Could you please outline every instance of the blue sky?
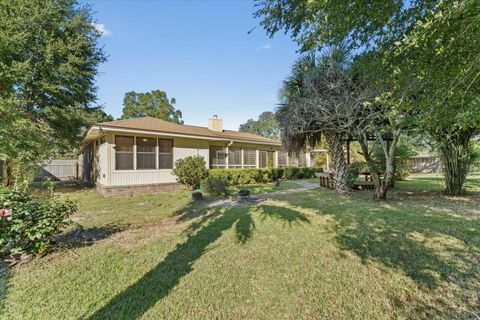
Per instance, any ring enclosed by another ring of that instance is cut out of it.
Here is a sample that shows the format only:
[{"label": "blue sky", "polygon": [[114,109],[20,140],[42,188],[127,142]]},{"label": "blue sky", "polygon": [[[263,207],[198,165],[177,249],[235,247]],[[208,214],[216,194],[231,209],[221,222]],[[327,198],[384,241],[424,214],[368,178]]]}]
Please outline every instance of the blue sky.
[{"label": "blue sky", "polygon": [[[182,110],[185,124],[206,126],[209,117],[216,113],[223,119],[225,128],[236,130],[240,124],[251,118],[257,118],[261,112],[274,109],[277,103],[277,93],[283,79],[288,75],[290,67],[297,56],[296,45],[286,36],[281,33],[270,39],[251,16],[254,10],[253,1],[240,0],[192,1],[91,1],[97,22],[103,25],[105,32],[100,41],[109,57],[108,61],[102,65],[97,79],[98,93],[98,103],[104,105],[105,111],[118,118],[121,114],[124,93],[131,90],[142,92],[158,89],[165,90],[170,97],[176,97],[176,107]],[[250,35],[248,31],[254,27],[258,27]]]}]

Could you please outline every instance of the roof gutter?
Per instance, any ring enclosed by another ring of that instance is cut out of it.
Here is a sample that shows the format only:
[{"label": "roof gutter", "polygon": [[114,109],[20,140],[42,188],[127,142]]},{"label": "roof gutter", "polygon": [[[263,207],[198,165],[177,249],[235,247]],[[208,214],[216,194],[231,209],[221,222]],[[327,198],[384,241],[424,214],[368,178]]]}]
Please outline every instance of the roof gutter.
[{"label": "roof gutter", "polygon": [[229,145],[235,142],[242,143],[248,143],[255,144],[276,146],[281,147],[281,143],[262,142],[258,141],[244,140],[239,139],[217,138],[208,136],[200,135],[195,135],[172,133],[168,132],[148,130],[138,129],[130,129],[124,128],[94,125],[84,134],[84,139],[93,129],[97,128],[103,133],[109,131],[119,132],[138,133],[144,133],[157,135],[159,134],[168,136],[189,138],[202,140],[223,141],[229,141]]}]

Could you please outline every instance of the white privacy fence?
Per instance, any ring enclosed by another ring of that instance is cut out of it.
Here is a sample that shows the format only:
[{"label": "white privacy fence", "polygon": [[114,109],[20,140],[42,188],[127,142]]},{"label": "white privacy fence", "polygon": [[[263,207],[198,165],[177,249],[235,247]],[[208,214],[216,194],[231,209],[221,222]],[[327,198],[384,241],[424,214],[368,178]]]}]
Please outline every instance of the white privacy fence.
[{"label": "white privacy fence", "polygon": [[80,179],[82,175],[80,166],[78,160],[49,160],[44,163],[43,167],[39,170],[35,176],[34,181],[42,181],[50,177],[53,180],[76,180]]}]

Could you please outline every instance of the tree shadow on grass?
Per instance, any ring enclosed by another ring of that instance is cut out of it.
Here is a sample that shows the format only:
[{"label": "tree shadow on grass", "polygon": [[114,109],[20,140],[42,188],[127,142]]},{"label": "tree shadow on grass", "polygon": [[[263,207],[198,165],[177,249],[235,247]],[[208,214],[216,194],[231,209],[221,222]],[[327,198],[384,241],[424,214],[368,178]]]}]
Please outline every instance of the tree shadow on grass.
[{"label": "tree shadow on grass", "polygon": [[99,227],[88,227],[86,228],[80,225],[73,229],[67,231],[56,236],[51,242],[55,245],[53,249],[57,246],[71,248],[90,246],[99,241],[108,238],[113,235],[128,229],[129,225],[118,225],[109,224]]},{"label": "tree shadow on grass", "polygon": [[[334,204],[322,204],[321,213],[334,215],[337,221],[338,241],[343,249],[354,250],[363,260],[372,259],[378,260],[389,266],[401,268],[409,276],[418,283],[434,288],[440,280],[448,281],[453,276],[465,276],[467,270],[439,255],[437,251],[429,247],[428,239],[439,238],[452,242],[444,244],[443,251],[461,260],[467,264],[473,263],[468,259],[469,253],[480,253],[480,220],[471,220],[445,213],[435,212],[434,208],[421,203],[410,203],[395,207],[381,203],[357,204],[351,199],[344,199],[338,198]],[[310,206],[316,203],[322,203],[321,198],[314,194],[309,194],[301,201]],[[461,243],[461,247],[455,244],[455,240]]]},{"label": "tree shadow on grass", "polygon": [[293,210],[288,208],[275,206],[271,205],[263,205],[259,208],[261,220],[265,220],[267,218],[275,218],[284,221],[286,224],[291,225],[294,223],[310,223],[310,221],[305,215]]},{"label": "tree shadow on grass", "polygon": [[5,262],[0,259],[0,269],[4,272],[0,273],[0,316],[3,316],[5,312],[5,302],[8,289],[8,285],[10,277],[10,271],[6,268],[8,267],[6,262]]},{"label": "tree shadow on grass", "polygon": [[[251,237],[255,227],[250,206],[241,206],[225,209],[214,209],[201,216],[198,221],[191,224],[187,231],[187,238],[185,242],[181,243],[172,251],[155,267],[145,274],[136,282],[115,297],[89,317],[89,319],[137,319],[160,300],[166,297],[182,278],[193,270],[193,264],[208,250],[208,246],[216,241],[222,236],[223,232],[235,226],[235,234],[238,242],[243,244]],[[301,213],[288,209],[269,206],[260,210],[267,212],[280,210],[284,213],[275,216],[280,219],[286,218],[291,221],[299,220],[307,221]],[[265,207],[260,205],[259,208]]]},{"label": "tree shadow on grass", "polygon": [[472,300],[480,282],[480,220],[472,220],[452,213],[442,212],[436,207],[435,198],[423,202],[418,200],[401,203],[377,203],[364,199],[354,194],[340,198],[331,191],[306,193],[288,201],[293,205],[317,210],[319,214],[327,214],[333,216],[336,221],[337,240],[341,249],[354,252],[366,264],[370,261],[378,261],[389,267],[401,269],[410,278],[426,291],[435,290],[440,284],[462,288],[456,291],[457,299],[464,302],[473,309],[478,308]]}]

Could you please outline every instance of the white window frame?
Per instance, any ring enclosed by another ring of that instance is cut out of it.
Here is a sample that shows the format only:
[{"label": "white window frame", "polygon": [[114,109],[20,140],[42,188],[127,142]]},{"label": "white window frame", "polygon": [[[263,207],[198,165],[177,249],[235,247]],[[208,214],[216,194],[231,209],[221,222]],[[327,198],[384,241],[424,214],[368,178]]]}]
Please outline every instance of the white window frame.
[{"label": "white window frame", "polygon": [[[157,146],[156,150],[157,164],[157,169],[160,170],[173,170],[175,161],[174,156],[175,143],[174,139],[164,138],[157,138]],[[160,168],[160,163],[159,158],[162,153],[162,155],[166,154],[169,155],[171,154],[172,158],[171,168]],[[160,152],[160,147],[159,149],[160,144],[159,141],[161,140],[168,140],[172,141],[172,146],[171,153],[170,153],[164,152]]]},{"label": "white window frame", "polygon": [[[158,147],[157,149],[158,144],[158,140],[157,138],[141,136],[136,136],[135,141],[136,149],[135,156],[136,160],[135,162],[136,166],[136,170],[140,170],[142,171],[149,170],[153,170],[158,169],[158,162],[155,158],[155,166],[154,168],[138,168],[138,155],[141,154],[153,154],[156,158],[158,155]],[[138,149],[138,140],[141,139],[145,139],[143,138],[150,139],[154,139],[155,141],[155,145],[154,152],[139,152]]]}]

